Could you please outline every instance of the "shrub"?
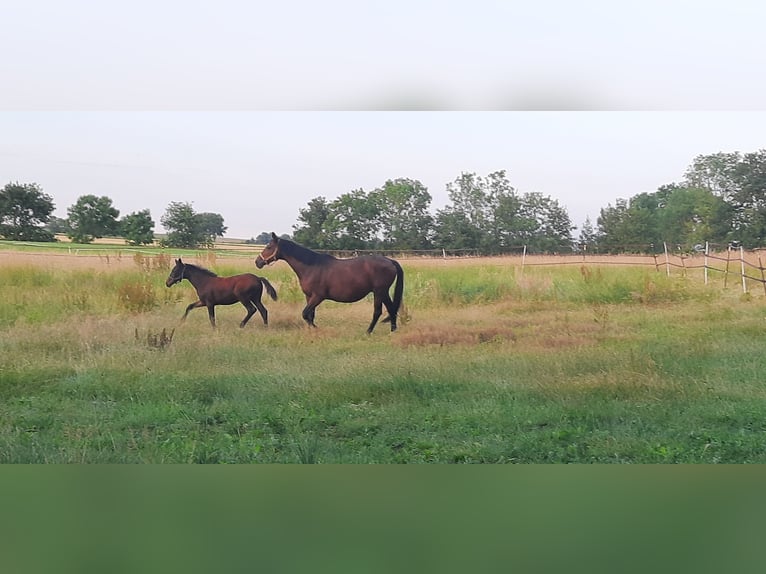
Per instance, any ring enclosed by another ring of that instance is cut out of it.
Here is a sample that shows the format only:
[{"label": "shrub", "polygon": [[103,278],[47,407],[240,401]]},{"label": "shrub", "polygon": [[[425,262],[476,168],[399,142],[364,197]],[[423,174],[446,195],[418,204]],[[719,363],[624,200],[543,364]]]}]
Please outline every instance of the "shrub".
[{"label": "shrub", "polygon": [[157,306],[157,297],[153,287],[150,283],[143,281],[133,281],[121,285],[118,290],[118,299],[121,307],[132,312],[138,313],[148,311]]}]

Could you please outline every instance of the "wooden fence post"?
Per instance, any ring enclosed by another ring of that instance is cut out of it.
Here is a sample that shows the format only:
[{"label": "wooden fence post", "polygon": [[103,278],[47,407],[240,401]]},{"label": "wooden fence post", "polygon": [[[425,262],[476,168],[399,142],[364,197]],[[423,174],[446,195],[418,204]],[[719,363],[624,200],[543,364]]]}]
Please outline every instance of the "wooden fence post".
[{"label": "wooden fence post", "polygon": [[665,255],[666,265],[666,272],[668,277],[670,277],[670,265],[668,252],[667,243],[663,241]]},{"label": "wooden fence post", "polygon": [[525,244],[523,247],[522,261],[521,268],[521,274],[523,275],[525,263],[526,255],[527,251],[527,247]]},{"label": "wooden fence post", "polygon": [[766,277],[764,274],[764,268],[762,262],[761,255],[761,251],[759,248],[758,253],[758,258],[759,268],[762,278],[761,282],[762,282],[764,289],[765,294],[766,292]]},{"label": "wooden fence post", "polygon": [[743,293],[747,294],[746,275],[745,266],[744,251],[744,247],[740,244],[740,257],[741,269],[742,281]]},{"label": "wooden fence post", "polygon": [[704,270],[704,284],[708,286],[708,265],[709,247],[709,243],[707,240],[705,246]]}]

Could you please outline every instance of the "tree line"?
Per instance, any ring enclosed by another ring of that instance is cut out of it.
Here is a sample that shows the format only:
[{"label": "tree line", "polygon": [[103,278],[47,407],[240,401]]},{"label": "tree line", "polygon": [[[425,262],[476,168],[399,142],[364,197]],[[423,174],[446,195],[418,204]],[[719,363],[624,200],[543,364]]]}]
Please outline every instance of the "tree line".
[{"label": "tree line", "polygon": [[[642,192],[601,208],[595,224],[588,217],[577,236],[567,211],[557,200],[538,192],[519,193],[511,184],[504,169],[484,176],[465,172],[446,185],[449,204],[432,214],[430,193],[419,180],[403,178],[389,180],[374,190],[355,189],[332,200],[317,195],[299,210],[292,238],[305,246],[321,250],[426,250],[430,249],[469,250],[492,255],[526,248],[530,252],[569,252],[582,249],[592,252],[657,252],[663,243],[686,249],[707,242],[725,245],[735,241],[749,248],[766,246],[766,149],[749,153],[731,152],[696,156],[680,181],[663,185],[653,192]],[[154,239],[154,223],[147,209],[120,218],[109,197],[83,196],[68,208],[65,220],[53,217],[53,200],[35,184],[8,183],[0,192],[0,235],[6,239],[34,241],[54,240],[54,233],[65,233],[74,241],[87,243],[98,237],[121,236],[132,245],[150,244]],[[222,215],[215,213],[196,213],[189,202],[170,202],[160,221],[168,232],[160,244],[172,247],[211,246],[226,230]],[[270,236],[266,231],[248,243],[261,243]]]},{"label": "tree line", "polygon": [[608,252],[657,250],[665,242],[676,247],[687,248],[708,243],[726,245],[735,242],[749,248],[766,246],[766,149],[750,153],[731,152],[697,156],[688,168],[681,181],[660,186],[656,192],[638,194],[627,200],[621,199],[601,210],[596,230],[586,221],[579,241],[590,248]]},{"label": "tree line", "polygon": [[[67,208],[67,218],[59,218],[52,215],[55,205],[52,197],[44,192],[37,183],[14,183],[6,184],[0,192],[0,237],[9,240],[45,242],[56,241],[55,234],[66,234],[73,242],[86,244],[103,237],[122,237],[130,246],[149,245],[155,242],[154,223],[149,209],[140,210],[119,218],[120,212],[114,207],[112,199],[106,196],[86,195],[80,196],[75,203]],[[168,232],[159,242],[162,246],[183,248],[212,247],[216,237],[223,236],[227,229],[222,216],[216,213],[197,213],[189,202],[170,202],[160,221]]]},{"label": "tree line", "polygon": [[575,229],[567,212],[556,200],[537,192],[520,194],[511,186],[505,171],[501,170],[483,177],[473,173],[464,173],[446,186],[451,205],[430,214],[431,196],[421,181],[403,178],[386,181],[384,185],[369,192],[359,189],[341,195],[332,202],[321,196],[311,199],[307,206],[299,210],[298,224],[294,225],[294,240],[310,247],[329,250],[387,249],[426,250],[435,247],[452,250],[470,249],[490,254],[501,253],[525,245],[533,251],[568,251],[572,249],[571,233]]},{"label": "tree line", "polygon": [[766,149],[749,153],[731,152],[696,156],[680,181],[663,185],[653,192],[643,192],[601,208],[596,224],[588,217],[576,238],[571,234],[575,229],[566,210],[555,199],[537,192],[518,193],[511,185],[504,170],[483,177],[465,172],[446,186],[450,204],[430,215],[431,196],[419,181],[406,179],[391,180],[373,191],[354,190],[330,201],[321,196],[313,199],[300,211],[298,224],[294,226],[294,239],[310,247],[325,249],[471,249],[487,254],[517,251],[524,247],[530,252],[566,252],[584,250],[591,252],[655,252],[661,250],[663,243],[689,250],[706,242],[723,245],[735,242],[749,248],[766,246]]}]

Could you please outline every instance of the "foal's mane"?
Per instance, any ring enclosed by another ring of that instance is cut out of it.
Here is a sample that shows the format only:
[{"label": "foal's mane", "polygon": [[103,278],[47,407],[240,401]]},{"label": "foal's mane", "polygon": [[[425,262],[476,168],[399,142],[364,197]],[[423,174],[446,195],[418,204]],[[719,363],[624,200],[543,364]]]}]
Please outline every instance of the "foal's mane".
[{"label": "foal's mane", "polygon": [[281,238],[279,241],[279,250],[286,255],[291,256],[308,265],[321,264],[329,259],[333,259],[333,257],[329,255],[316,252],[290,240]]},{"label": "foal's mane", "polygon": [[186,263],[184,263],[185,267],[188,268],[198,271],[203,274],[212,277],[217,277],[217,274],[207,269],[194,264]]}]

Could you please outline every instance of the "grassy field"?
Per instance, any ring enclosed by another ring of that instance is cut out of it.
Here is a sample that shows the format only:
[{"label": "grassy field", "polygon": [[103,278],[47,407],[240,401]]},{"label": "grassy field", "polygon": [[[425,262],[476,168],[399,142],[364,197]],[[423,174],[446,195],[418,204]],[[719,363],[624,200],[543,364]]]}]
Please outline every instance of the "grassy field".
[{"label": "grassy field", "polygon": [[[271,315],[268,328],[257,315],[243,331],[237,327],[245,312],[241,305],[217,308],[219,329],[211,330],[204,310],[194,310],[183,325],[178,321],[195,293],[187,282],[169,289],[164,286],[171,258],[163,254],[78,257],[67,253],[43,253],[30,247],[28,251],[0,249],[0,462],[145,463],[559,463],[766,462],[766,296],[759,290],[743,296],[737,284],[704,286],[698,275],[668,277],[652,268],[612,266],[519,267],[516,260],[405,261],[405,312],[400,330],[392,334],[384,323],[369,337],[364,334],[372,312],[370,300],[347,306],[326,301],[317,310],[317,330],[308,330],[299,316],[304,302],[293,273],[282,261],[256,273],[268,277],[279,293],[279,302],[263,299]],[[196,261],[223,275],[256,271],[251,259],[196,254]]]}]

